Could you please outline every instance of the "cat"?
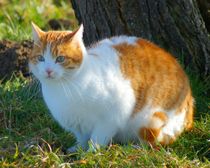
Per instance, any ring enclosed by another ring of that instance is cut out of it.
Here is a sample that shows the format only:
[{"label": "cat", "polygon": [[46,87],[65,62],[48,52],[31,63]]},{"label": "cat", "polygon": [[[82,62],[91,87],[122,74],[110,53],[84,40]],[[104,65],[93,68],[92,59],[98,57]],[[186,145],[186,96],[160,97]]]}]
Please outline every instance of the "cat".
[{"label": "cat", "polygon": [[88,142],[92,142],[94,148],[108,145],[111,140],[122,143],[133,142],[140,142],[153,145],[158,144],[167,145],[173,143],[184,130],[189,130],[193,124],[193,99],[188,78],[175,58],[170,54],[161,48],[151,42],[144,39],[132,36],[118,36],[107,38],[96,43],[89,47],[85,47],[83,40],[83,24],[75,31],[51,31],[45,32],[32,22],[32,28],[34,44],[33,51],[29,58],[29,65],[30,69],[36,78],[40,81],[42,90],[43,97],[54,119],[66,130],[73,133],[76,136],[77,144],[69,149],[70,153],[81,147],[86,150],[88,147]]}]

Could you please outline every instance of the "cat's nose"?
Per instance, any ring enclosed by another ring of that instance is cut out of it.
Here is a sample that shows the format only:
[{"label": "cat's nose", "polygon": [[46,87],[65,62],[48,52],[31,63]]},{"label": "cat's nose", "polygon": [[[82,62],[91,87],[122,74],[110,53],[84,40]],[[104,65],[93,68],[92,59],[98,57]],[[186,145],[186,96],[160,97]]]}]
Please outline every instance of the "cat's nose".
[{"label": "cat's nose", "polygon": [[51,76],[53,71],[50,69],[46,69],[46,72],[49,77]]}]

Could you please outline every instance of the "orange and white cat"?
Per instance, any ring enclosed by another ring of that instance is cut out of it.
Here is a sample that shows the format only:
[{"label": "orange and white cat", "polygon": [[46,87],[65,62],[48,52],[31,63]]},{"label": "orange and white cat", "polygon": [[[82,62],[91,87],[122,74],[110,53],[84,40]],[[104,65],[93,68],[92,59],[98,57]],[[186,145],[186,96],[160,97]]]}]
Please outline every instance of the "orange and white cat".
[{"label": "orange and white cat", "polygon": [[140,141],[152,144],[159,143],[165,145],[172,143],[183,131],[191,128],[193,121],[193,99],[188,79],[178,62],[167,52],[150,42],[140,38],[125,36],[119,36],[105,39],[98,42],[89,48],[85,47],[83,41],[83,26],[81,25],[79,29],[73,32],[69,31],[52,31],[44,32],[36,25],[32,24],[33,30],[34,48],[29,60],[29,65],[31,70],[41,83],[42,91],[44,99],[53,116],[62,127],[68,131],[73,132],[77,139],[77,145],[69,149],[69,151],[75,151],[79,145],[85,149],[87,149],[89,139],[96,146],[106,146],[112,139],[118,141],[125,143],[129,141]]}]

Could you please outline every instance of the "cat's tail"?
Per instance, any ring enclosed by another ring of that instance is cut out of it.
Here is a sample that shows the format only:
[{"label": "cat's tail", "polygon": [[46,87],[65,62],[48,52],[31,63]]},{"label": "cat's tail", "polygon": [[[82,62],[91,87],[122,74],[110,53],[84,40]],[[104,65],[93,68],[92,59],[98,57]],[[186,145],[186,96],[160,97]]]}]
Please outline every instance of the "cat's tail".
[{"label": "cat's tail", "polygon": [[191,91],[190,91],[186,98],[186,103],[185,107],[186,111],[185,124],[185,130],[189,130],[192,129],[193,125],[194,108],[194,97],[193,99],[192,95]]},{"label": "cat's tail", "polygon": [[161,144],[166,145],[173,143],[185,129],[187,131],[191,129],[192,129],[193,125],[194,104],[194,99],[190,90],[189,91],[183,103],[179,109],[171,119],[169,119],[168,123],[162,128],[162,132],[159,133],[162,134],[160,142]]},{"label": "cat's tail", "polygon": [[174,142],[184,130],[189,130],[192,128],[193,124],[194,103],[194,100],[192,96],[191,91],[189,91],[185,98],[185,99],[181,105],[171,113],[163,111],[158,111],[154,112],[152,118],[151,116],[150,123],[145,127],[141,127],[139,131],[140,135],[140,138],[147,142],[148,142],[153,145],[157,142],[165,146],[170,144]]}]

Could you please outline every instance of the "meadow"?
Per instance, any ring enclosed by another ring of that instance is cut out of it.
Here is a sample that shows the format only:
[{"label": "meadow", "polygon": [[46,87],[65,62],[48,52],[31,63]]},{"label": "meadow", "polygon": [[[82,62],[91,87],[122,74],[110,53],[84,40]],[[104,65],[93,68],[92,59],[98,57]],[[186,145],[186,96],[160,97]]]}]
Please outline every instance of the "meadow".
[{"label": "meadow", "polygon": [[[66,149],[75,143],[74,137],[69,133],[64,131],[54,120],[50,114],[43,101],[40,92],[40,86],[38,82],[31,78],[25,78],[20,75],[18,76],[14,75],[7,81],[0,82],[0,167],[16,167],[20,168],[33,167],[41,168],[56,167],[64,168],[71,167],[151,167],[184,167],[195,167],[204,168],[210,167],[210,82],[210,77],[201,78],[198,74],[191,72],[189,68],[185,68],[189,77],[196,103],[195,114],[195,122],[192,130],[183,134],[175,143],[167,147],[159,146],[159,150],[151,147],[140,144],[127,144],[129,145],[113,144],[105,149],[101,149],[94,153],[81,150],[75,153],[67,154]],[[0,3],[0,40],[9,39],[17,42],[31,38],[31,27],[30,22],[33,21],[45,30],[51,29],[48,23],[49,19],[69,19],[71,22],[70,30],[76,28],[77,24],[71,5],[68,0],[55,1],[57,0],[2,0]]]}]

